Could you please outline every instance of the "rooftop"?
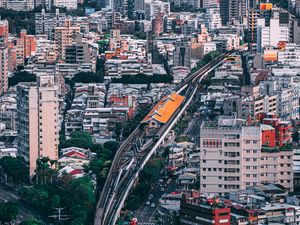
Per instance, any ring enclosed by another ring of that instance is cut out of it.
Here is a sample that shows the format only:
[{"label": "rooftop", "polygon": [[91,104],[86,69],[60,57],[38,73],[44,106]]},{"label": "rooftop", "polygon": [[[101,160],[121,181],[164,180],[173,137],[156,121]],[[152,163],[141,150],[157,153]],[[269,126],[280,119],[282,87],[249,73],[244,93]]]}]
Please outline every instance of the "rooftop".
[{"label": "rooftop", "polygon": [[142,123],[146,123],[153,119],[161,123],[167,123],[176,110],[177,110],[182,103],[184,101],[185,97],[179,95],[175,92],[174,92],[169,95],[162,98],[148,114],[143,120]]}]

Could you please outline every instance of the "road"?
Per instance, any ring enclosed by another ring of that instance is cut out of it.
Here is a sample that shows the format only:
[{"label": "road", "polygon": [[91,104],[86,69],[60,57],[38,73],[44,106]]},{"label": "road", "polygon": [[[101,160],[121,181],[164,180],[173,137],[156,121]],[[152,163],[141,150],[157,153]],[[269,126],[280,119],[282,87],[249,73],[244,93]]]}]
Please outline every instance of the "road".
[{"label": "road", "polygon": [[[176,188],[175,181],[172,181],[168,186],[166,182],[168,178],[164,179],[163,178],[164,182],[160,183],[158,182],[150,193],[151,194],[153,195],[153,198],[149,199],[147,198],[143,203],[140,209],[136,212],[136,216],[138,220],[138,224],[146,225],[157,224],[157,218],[156,220],[158,213],[157,209],[158,205],[158,202],[162,195],[171,193],[172,192],[176,191]],[[146,205],[147,200],[151,202],[149,203],[154,203],[156,207],[151,207],[150,205]],[[161,187],[166,187],[165,191],[161,191]],[[162,179],[163,177],[159,178]]]},{"label": "road", "polygon": [[[38,219],[42,220],[42,219],[39,215],[36,210],[33,209],[19,198],[16,192],[12,189],[3,184],[0,184],[0,201],[9,202],[13,202],[18,204],[19,208],[19,214],[17,220],[20,221],[30,217],[34,217]],[[48,224],[47,222],[43,221],[43,224]]]}]

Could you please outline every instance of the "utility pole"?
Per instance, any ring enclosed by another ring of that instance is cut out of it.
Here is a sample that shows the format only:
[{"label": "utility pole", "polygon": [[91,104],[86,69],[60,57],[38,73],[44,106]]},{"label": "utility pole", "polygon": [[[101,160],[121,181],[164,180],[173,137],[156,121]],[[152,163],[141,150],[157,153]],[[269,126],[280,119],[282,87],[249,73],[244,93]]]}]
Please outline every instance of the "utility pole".
[{"label": "utility pole", "polygon": [[55,219],[59,221],[60,223],[60,221],[64,221],[69,219],[69,216],[68,215],[64,215],[60,213],[66,208],[52,208],[55,209],[57,212],[58,213],[50,216],[48,216]]}]

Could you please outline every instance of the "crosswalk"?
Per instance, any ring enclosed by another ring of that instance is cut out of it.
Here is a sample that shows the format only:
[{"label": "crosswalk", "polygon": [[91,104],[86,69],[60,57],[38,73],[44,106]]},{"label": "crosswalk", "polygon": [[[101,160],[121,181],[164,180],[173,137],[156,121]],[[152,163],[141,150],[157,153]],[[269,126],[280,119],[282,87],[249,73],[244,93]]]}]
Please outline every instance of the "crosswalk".
[{"label": "crosswalk", "polygon": [[159,223],[155,222],[138,222],[138,225],[156,225]]}]

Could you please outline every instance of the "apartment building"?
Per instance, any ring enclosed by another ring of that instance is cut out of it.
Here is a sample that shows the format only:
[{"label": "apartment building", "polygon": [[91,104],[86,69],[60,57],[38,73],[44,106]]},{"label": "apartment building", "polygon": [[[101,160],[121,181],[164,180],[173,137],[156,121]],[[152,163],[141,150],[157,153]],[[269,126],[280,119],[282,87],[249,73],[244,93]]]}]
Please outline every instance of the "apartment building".
[{"label": "apartment building", "polygon": [[7,20],[0,20],[0,95],[1,95],[7,91],[8,87],[8,77],[9,55],[8,42],[9,28],[9,24]]},{"label": "apartment building", "polygon": [[191,49],[190,45],[187,40],[180,40],[182,41],[177,41],[175,44],[175,49],[173,54],[174,56],[174,63],[173,61],[174,66],[182,66],[186,67],[191,68]]},{"label": "apartment building", "polygon": [[36,164],[37,160],[44,157],[48,157],[52,160],[57,160],[58,158],[59,121],[59,107],[58,86],[55,84],[53,76],[39,76],[36,83],[20,83],[17,87],[17,112],[18,152],[19,156],[23,157],[29,164],[29,173],[32,178],[36,169]]},{"label": "apartment building", "polygon": [[200,134],[200,191],[203,192],[223,194],[241,189],[245,189],[250,186],[255,186],[270,181],[266,174],[271,167],[267,167],[272,159],[272,167],[276,166],[276,172],[280,175],[274,176],[272,182],[280,184],[292,191],[293,185],[292,176],[292,152],[281,150],[276,153],[271,151],[262,151],[262,128],[259,126],[247,126],[242,122],[232,117],[220,117],[218,122],[214,121],[202,122]]},{"label": "apartment building", "polygon": [[66,18],[66,14],[64,13],[60,13],[58,8],[55,11],[55,13],[49,13],[44,10],[46,9],[42,9],[41,12],[42,13],[35,13],[35,28],[36,34],[46,34],[49,39],[53,39],[54,37],[54,28],[56,27],[60,27],[64,25],[64,22]]},{"label": "apartment building", "polygon": [[67,18],[64,23],[64,26],[55,27],[54,29],[54,33],[55,43],[56,43],[58,52],[61,59],[65,59],[65,55],[66,49],[67,46],[71,46],[76,42],[78,34],[80,34],[80,27],[71,25],[71,19],[69,18]]},{"label": "apartment building", "polygon": [[258,18],[257,21],[257,52],[263,52],[264,47],[268,46],[272,46],[276,47],[279,43],[280,42],[289,42],[289,35],[290,35],[289,31],[289,27],[280,23],[280,19],[278,18],[272,18],[271,17],[269,26],[266,25],[266,20],[263,18]]},{"label": "apartment building", "polygon": [[54,0],[53,3],[54,6],[59,7],[66,7],[68,9],[77,9],[78,1],[79,0]]},{"label": "apartment building", "polygon": [[263,146],[261,154],[261,183],[277,183],[283,186],[293,192],[294,187],[293,176],[294,178],[293,171],[293,153],[292,149],[284,148],[280,149],[276,148],[264,147]]},{"label": "apartment building", "polygon": [[17,11],[29,11],[33,9],[34,9],[34,0],[3,0],[1,1],[0,2],[0,7],[6,8],[7,9],[11,9]]}]

